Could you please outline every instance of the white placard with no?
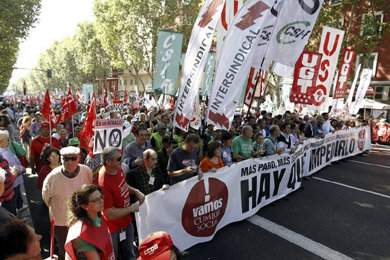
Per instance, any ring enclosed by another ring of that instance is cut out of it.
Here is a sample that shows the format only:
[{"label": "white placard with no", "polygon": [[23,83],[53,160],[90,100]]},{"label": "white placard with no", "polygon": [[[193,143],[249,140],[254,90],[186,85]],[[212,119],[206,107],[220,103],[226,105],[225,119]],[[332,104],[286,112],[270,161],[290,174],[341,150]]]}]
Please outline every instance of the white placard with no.
[{"label": "white placard with no", "polygon": [[94,139],[93,154],[98,154],[102,152],[104,148],[109,146],[116,147],[120,149],[122,148],[123,136],[123,124],[124,120],[120,119],[104,119],[102,120],[96,120],[95,122],[94,135]]}]

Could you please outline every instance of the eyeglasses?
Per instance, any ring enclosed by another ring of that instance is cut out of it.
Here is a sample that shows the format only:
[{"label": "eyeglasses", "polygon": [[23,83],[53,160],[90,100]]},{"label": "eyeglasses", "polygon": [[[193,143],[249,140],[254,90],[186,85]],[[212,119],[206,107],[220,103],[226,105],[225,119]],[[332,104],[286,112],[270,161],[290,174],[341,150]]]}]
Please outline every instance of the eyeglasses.
[{"label": "eyeglasses", "polygon": [[104,200],[104,196],[102,194],[101,196],[93,200],[88,201],[91,203],[96,203],[102,200]]},{"label": "eyeglasses", "polygon": [[78,157],[63,157],[63,159],[65,162],[68,161],[74,161],[78,160]]}]

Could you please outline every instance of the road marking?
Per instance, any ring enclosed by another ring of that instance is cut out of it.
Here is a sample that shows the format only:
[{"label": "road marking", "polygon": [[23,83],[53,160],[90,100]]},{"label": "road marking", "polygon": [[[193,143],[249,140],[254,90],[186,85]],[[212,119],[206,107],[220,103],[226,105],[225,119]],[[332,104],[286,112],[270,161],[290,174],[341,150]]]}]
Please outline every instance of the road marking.
[{"label": "road marking", "polygon": [[355,187],[341,183],[324,179],[317,177],[312,177],[312,179],[320,180],[321,181],[330,183],[338,185],[352,189],[364,192],[375,195],[390,199],[390,196],[388,195],[383,194],[375,192],[368,190],[363,189]]},{"label": "road marking", "polygon": [[246,218],[249,222],[266,230],[271,233],[276,235],[304,249],[308,251],[325,259],[333,260],[346,259],[350,260],[351,258],[345,255],[326,246],[312,240],[306,237],[284,227],[264,218],[257,215],[253,215],[252,217]]},{"label": "road marking", "polygon": [[390,166],[381,165],[375,164],[364,162],[353,160],[348,160],[346,161],[353,162],[366,165],[379,167],[383,168],[390,169]]}]

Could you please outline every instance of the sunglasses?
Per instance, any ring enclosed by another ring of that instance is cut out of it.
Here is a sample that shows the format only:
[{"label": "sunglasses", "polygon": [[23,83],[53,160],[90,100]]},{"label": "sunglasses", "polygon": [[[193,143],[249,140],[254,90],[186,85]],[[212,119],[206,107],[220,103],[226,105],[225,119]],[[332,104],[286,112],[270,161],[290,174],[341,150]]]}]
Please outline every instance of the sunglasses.
[{"label": "sunglasses", "polygon": [[118,163],[119,162],[122,160],[122,156],[121,156],[116,159]]},{"label": "sunglasses", "polygon": [[78,160],[78,157],[63,157],[63,159],[65,162],[68,161],[74,161]]}]

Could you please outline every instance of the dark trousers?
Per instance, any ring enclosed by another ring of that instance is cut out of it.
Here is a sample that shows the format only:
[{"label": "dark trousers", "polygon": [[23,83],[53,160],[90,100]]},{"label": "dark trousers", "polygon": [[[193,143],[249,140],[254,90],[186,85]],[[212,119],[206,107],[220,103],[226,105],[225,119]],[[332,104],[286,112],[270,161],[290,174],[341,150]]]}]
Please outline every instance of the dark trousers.
[{"label": "dark trousers", "polygon": [[2,202],[2,207],[3,207],[9,211],[11,213],[16,216],[17,215],[16,213],[16,209],[15,196],[13,196],[12,199],[11,199],[7,201]]},{"label": "dark trousers", "polygon": [[54,235],[57,242],[58,248],[58,259],[60,260],[64,260],[65,258],[65,253],[64,246],[65,244],[68,231],[68,230],[67,226],[54,226]]},{"label": "dark trousers", "polygon": [[20,185],[18,185],[18,186],[14,188],[14,195],[15,193],[14,197],[15,199],[16,208],[19,209],[23,207],[23,202],[22,195],[20,189]]}]

